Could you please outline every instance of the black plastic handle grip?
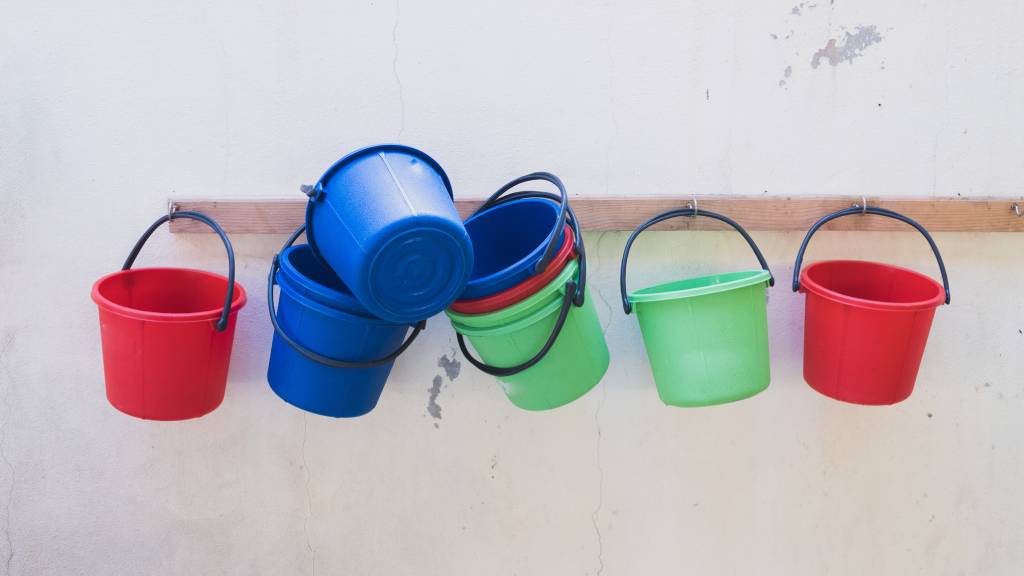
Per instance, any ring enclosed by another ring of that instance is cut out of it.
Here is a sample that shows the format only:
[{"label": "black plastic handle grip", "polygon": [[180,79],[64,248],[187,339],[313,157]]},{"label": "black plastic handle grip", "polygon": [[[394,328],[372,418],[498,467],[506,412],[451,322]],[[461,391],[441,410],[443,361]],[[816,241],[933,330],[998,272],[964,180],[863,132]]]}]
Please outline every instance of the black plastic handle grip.
[{"label": "black plastic handle grip", "polygon": [[626,277],[628,258],[631,248],[635,240],[643,231],[652,226],[668,219],[685,216],[691,217],[698,216],[703,216],[718,220],[729,225],[742,235],[754,253],[762,269],[769,272],[769,286],[774,286],[774,277],[770,270],[765,258],[747,231],[736,222],[725,216],[714,212],[704,211],[693,207],[668,211],[653,217],[636,228],[628,239],[624,248],[620,269],[620,287],[623,309],[627,315],[631,313],[632,305],[627,298]]},{"label": "black plastic handle grip", "polygon": [[910,225],[923,235],[928,242],[938,263],[945,293],[945,303],[950,304],[950,291],[947,273],[942,257],[936,244],[927,230],[913,219],[891,210],[875,207],[854,206],[828,215],[817,221],[808,231],[799,249],[795,263],[792,288],[795,293],[800,287],[799,280],[804,254],[810,240],[814,233],[822,226],[830,221],[844,216],[856,214],[870,214],[883,216],[898,220]]},{"label": "black plastic handle grip", "polygon": [[421,320],[413,327],[413,331],[396,350],[383,357],[368,361],[353,361],[339,360],[321,355],[300,344],[286,333],[279,323],[273,297],[277,271],[280,267],[279,258],[281,253],[295,242],[298,237],[305,231],[305,225],[301,225],[288,239],[282,247],[279,254],[274,256],[268,277],[267,289],[268,309],[271,321],[275,331],[288,345],[305,357],[316,362],[335,368],[346,368],[350,369],[375,367],[393,361],[409,347],[426,325],[426,320]]},{"label": "black plastic handle grip", "polygon": [[[545,181],[554,185],[559,193],[557,198],[560,205],[558,218],[547,240],[547,248],[542,256],[535,265],[534,273],[538,274],[544,271],[557,250],[555,239],[563,228],[562,224],[565,220],[568,209],[568,197],[563,183],[557,176],[548,172],[534,172],[517,178],[505,184],[489,197],[474,214],[475,215],[487,209],[502,203],[497,200],[514,187],[528,182]],[[520,198],[525,196],[516,196]]]},{"label": "black plastic handle grip", "polygon": [[215,330],[219,332],[225,330],[227,326],[234,292],[235,263],[233,249],[229,239],[221,227],[211,218],[203,213],[192,211],[175,211],[160,217],[146,230],[136,243],[122,266],[122,270],[129,270],[143,247],[156,229],[166,222],[179,218],[185,218],[199,221],[209,226],[220,238],[224,244],[227,252],[229,269],[227,278],[228,288],[222,313],[215,326]]}]

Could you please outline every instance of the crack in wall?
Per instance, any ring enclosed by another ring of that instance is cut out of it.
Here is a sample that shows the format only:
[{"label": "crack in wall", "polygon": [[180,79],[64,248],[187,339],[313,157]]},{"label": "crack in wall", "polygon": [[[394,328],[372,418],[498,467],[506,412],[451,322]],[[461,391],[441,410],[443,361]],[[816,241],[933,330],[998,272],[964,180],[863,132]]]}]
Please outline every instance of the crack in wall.
[{"label": "crack in wall", "polygon": [[603,480],[604,476],[603,467],[601,463],[601,447],[602,431],[599,417],[607,397],[607,387],[602,385],[602,394],[594,415],[594,420],[596,431],[596,445],[595,449],[596,459],[596,466],[598,470],[598,500],[591,516],[592,525],[596,536],[598,549],[597,557],[598,567],[595,575],[600,576],[604,571],[603,546],[603,536],[599,522],[599,517],[603,507]]},{"label": "crack in wall", "polygon": [[7,428],[11,415],[9,398],[11,386],[14,378],[8,364],[7,354],[14,342],[16,334],[11,332],[0,350],[0,364],[3,368],[5,382],[3,399],[5,411],[4,421],[0,428],[0,458],[8,470],[10,475],[8,491],[4,509],[4,530],[8,551],[5,563],[6,569],[5,574],[11,574],[11,567],[15,554],[11,532],[11,509],[13,502],[15,483],[15,468],[6,453]]},{"label": "crack in wall", "polygon": [[313,547],[310,539],[309,528],[309,523],[312,517],[312,499],[310,487],[310,475],[308,465],[306,448],[307,444],[308,421],[305,413],[302,414],[303,430],[301,449],[302,464],[306,497],[306,504],[307,512],[304,520],[303,527],[307,550],[310,556],[311,566],[311,572],[315,576],[316,572],[316,552]]},{"label": "crack in wall", "polygon": [[605,193],[608,194],[610,189],[610,170],[614,164],[611,160],[614,137],[619,135],[619,124],[615,109],[615,77],[614,56],[612,40],[615,21],[613,17],[613,10],[609,10],[606,29],[606,47],[608,90],[609,119],[611,123],[611,134],[607,140],[605,147],[605,159],[603,172]]},{"label": "crack in wall", "polygon": [[[606,336],[612,320],[614,312],[612,307],[598,286],[590,281],[602,267],[603,263],[603,259],[601,256],[601,248],[604,240],[608,232],[599,232],[595,249],[593,253],[595,260],[593,268],[588,273],[588,294],[596,294],[598,299],[604,304],[607,312],[606,320],[602,326],[602,334]],[[593,286],[593,290],[589,289]]]},{"label": "crack in wall", "polygon": [[399,50],[397,35],[401,11],[400,6],[400,0],[395,0],[395,16],[392,31],[393,57],[392,65],[394,78],[397,85],[400,108],[400,125],[396,141],[400,141],[405,129],[405,111],[404,88],[398,72]]}]

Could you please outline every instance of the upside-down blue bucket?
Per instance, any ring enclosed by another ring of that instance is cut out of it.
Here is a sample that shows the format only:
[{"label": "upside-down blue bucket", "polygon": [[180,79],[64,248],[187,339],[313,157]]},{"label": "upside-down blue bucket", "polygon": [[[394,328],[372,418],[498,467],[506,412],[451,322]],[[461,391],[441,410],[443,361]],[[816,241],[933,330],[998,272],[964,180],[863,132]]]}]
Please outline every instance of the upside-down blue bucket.
[{"label": "upside-down blue bucket", "polygon": [[564,216],[558,203],[542,198],[523,198],[494,206],[478,213],[466,220],[465,226],[473,245],[475,259],[471,276],[459,300],[471,300],[486,297],[503,291],[524,281],[540,271],[536,270],[537,263],[548,253],[549,243],[556,243],[555,253],[564,239]]},{"label": "upside-down blue bucket", "polygon": [[[376,406],[397,355],[387,358],[390,352],[404,350],[403,339],[410,327],[406,324],[396,324],[373,317],[360,306],[342,281],[314,257],[308,245],[297,245],[283,250],[271,272],[271,280],[280,285],[280,297],[274,321],[275,329],[268,372],[268,381],[275,393],[285,401],[306,411],[333,417],[351,417],[363,415]],[[325,359],[342,358],[355,364],[384,358],[388,360],[360,368],[331,365],[307,356],[304,350]],[[271,306],[273,296],[271,283],[267,288]]]},{"label": "upside-down blue bucket", "polygon": [[333,270],[370,314],[390,322],[409,323],[430,317],[446,308],[462,292],[473,266],[473,247],[453,203],[451,185],[441,166],[425,153],[410,147],[398,145],[378,145],[359,150],[341,159],[328,169],[313,189],[306,210],[307,239],[315,254]]}]

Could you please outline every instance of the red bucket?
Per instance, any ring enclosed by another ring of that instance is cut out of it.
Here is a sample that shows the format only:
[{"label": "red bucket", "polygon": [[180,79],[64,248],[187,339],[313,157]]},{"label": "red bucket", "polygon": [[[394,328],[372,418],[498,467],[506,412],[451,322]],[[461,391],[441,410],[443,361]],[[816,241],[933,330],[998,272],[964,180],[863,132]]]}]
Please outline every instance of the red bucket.
[{"label": "red bucket", "polygon": [[[232,247],[223,230],[211,219],[201,213],[182,211],[161,217],[140,238],[120,271],[100,278],[92,287],[92,297],[99,310],[107,399],[115,408],[130,415],[149,420],[180,420],[198,417],[210,412],[220,404],[224,396],[237,312],[246,302],[245,290],[234,281],[234,260]],[[155,229],[172,218],[190,218],[206,223],[219,234],[227,249],[230,270],[227,277],[199,270],[172,268],[130,269],[136,256]]]},{"label": "red bucket", "polygon": [[[801,246],[795,265],[793,289],[807,294],[804,339],[804,378],[810,386],[824,395],[846,402],[868,405],[890,405],[906,399],[912,392],[936,308],[949,300],[948,280],[944,264],[934,241],[924,228],[909,218],[886,209],[854,207],[834,213],[820,220],[810,229]],[[836,260],[817,262],[800,271],[803,254],[811,237],[818,228],[829,221],[845,215],[863,213],[887,216],[912,225],[927,238],[937,259],[943,281],[941,285],[928,276],[900,267],[868,261]]]}]

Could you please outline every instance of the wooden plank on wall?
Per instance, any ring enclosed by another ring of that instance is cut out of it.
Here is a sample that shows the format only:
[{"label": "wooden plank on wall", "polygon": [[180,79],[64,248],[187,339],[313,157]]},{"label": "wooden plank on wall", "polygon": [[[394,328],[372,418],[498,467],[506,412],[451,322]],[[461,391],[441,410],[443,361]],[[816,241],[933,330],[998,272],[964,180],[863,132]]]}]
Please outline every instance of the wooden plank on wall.
[{"label": "wooden plank on wall", "polygon": [[[1024,213],[1024,199],[998,198],[944,199],[926,198],[868,198],[869,205],[894,210],[916,220],[932,232],[968,231],[981,232],[1024,232],[1024,217],[1015,213],[1015,206]],[[698,208],[728,215],[749,230],[795,231],[808,229],[818,218],[860,202],[860,198],[840,197],[697,196]],[[171,200],[171,209],[202,211],[217,220],[228,233],[288,234],[303,222],[305,200]],[[601,197],[570,199],[584,230],[631,230],[653,215],[675,208],[685,208],[691,199],[687,197]],[[877,231],[910,230],[906,225],[891,219],[877,216],[839,218],[829,224],[824,229]],[[722,229],[722,224],[707,218],[676,218],[659,225],[656,229]],[[181,233],[210,232],[206,226],[191,220],[172,220],[171,231]],[[461,216],[466,217],[478,207],[482,200],[457,200],[456,204]]]}]

